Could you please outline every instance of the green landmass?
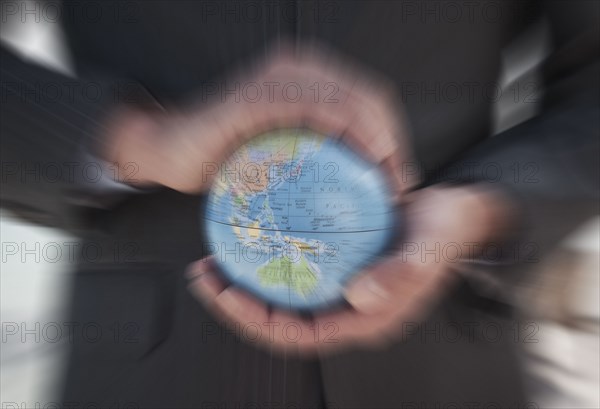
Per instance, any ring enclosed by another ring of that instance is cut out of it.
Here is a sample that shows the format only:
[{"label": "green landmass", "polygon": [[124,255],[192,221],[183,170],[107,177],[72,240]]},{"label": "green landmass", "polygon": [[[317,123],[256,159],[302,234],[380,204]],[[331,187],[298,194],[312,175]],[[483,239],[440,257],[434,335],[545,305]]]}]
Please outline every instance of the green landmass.
[{"label": "green landmass", "polygon": [[318,278],[303,255],[298,262],[291,262],[288,257],[282,256],[271,260],[265,265],[260,267],[257,272],[260,284],[264,286],[285,285],[297,292],[300,295],[304,297],[312,292],[317,285]]}]

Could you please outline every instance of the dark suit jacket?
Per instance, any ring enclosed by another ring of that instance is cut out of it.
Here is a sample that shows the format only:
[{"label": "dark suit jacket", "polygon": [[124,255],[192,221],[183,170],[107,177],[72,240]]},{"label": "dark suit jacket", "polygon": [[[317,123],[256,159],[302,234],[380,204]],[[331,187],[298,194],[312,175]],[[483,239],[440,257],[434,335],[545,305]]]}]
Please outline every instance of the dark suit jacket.
[{"label": "dark suit jacket", "polygon": [[[545,251],[583,220],[598,212],[598,3],[593,1],[536,3],[504,1],[486,2],[339,1],[261,2],[238,3],[154,0],[118,2],[65,2],[62,17],[80,78],[75,81],[28,63],[2,48],[2,205],[40,223],[72,229],[82,236],[81,264],[73,286],[72,321],[87,331],[75,331],[65,384],[64,401],[110,407],[388,407],[454,407],[470,405],[505,407],[527,407],[517,355],[522,336],[515,341],[511,309],[477,294],[467,280],[437,305],[415,334],[377,352],[347,352],[320,360],[283,357],[236,340],[233,329],[221,326],[188,294],[182,273],[187,263],[202,257],[201,199],[164,189],[127,197],[116,204],[95,209],[80,205],[81,185],[66,171],[51,181],[43,172],[49,165],[77,161],[83,147],[102,142],[103,120],[115,103],[142,103],[147,92],[166,106],[183,106],[201,92],[207,83],[224,79],[230,70],[265,54],[266,46],[283,37],[324,43],[389,77],[400,91],[407,113],[418,160],[428,168],[476,162],[476,170],[494,162],[503,172],[493,183],[513,195],[524,211],[525,237]],[[491,139],[490,85],[498,79],[502,47],[542,16],[551,23],[553,51],[542,67],[546,89],[542,115]],[[534,163],[534,184],[515,177],[514,167]],[[459,178],[464,183],[481,179],[481,170]],[[500,328],[501,336],[487,336],[489,327]],[[451,89],[458,89],[463,96],[456,98]]]}]

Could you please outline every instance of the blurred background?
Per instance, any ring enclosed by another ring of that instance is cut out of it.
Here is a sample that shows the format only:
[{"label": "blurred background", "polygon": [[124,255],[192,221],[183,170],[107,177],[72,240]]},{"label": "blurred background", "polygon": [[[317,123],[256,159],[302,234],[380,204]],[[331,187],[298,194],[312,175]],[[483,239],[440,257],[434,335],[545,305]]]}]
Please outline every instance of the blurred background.
[{"label": "blurred background", "polygon": [[[531,276],[536,278],[519,289],[520,309],[525,321],[535,322],[538,326],[523,358],[528,374],[528,387],[532,401],[545,408],[600,408],[600,306],[599,302],[600,218],[589,220],[565,240],[554,254],[536,267],[541,273]],[[65,255],[76,240],[61,231],[27,224],[6,210],[1,211],[2,270],[0,278],[2,335],[0,359],[0,390],[3,409],[10,402],[18,402],[20,408],[34,408],[36,402],[58,402],[66,354],[66,333],[57,334],[56,327],[64,328],[67,295],[74,264],[64,257],[53,263],[50,256],[36,261],[36,257],[7,257],[11,245],[16,244],[26,249],[47,248],[55,251],[58,246]],[[1,41],[28,58],[72,76],[72,66],[59,25],[31,19],[21,22],[16,15],[14,21],[2,21]],[[499,80],[504,88],[526,75],[534,82],[536,64],[543,58],[548,48],[547,28],[542,21],[506,49],[503,58],[503,74]],[[536,115],[536,104],[515,101],[507,91],[495,105],[495,131],[499,132]],[[15,330],[14,324],[26,328],[24,340],[6,335]]]}]

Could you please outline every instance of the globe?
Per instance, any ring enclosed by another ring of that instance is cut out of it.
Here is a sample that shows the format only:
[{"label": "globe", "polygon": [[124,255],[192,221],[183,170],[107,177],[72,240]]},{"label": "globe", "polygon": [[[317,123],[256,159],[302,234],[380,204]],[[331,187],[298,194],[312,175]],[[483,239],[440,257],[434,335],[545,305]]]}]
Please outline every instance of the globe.
[{"label": "globe", "polygon": [[208,252],[213,253],[217,266],[231,283],[248,291],[273,306],[296,310],[313,310],[330,307],[343,301],[343,288],[351,278],[374,260],[386,249],[396,225],[387,181],[378,167],[365,160],[337,138],[327,137],[307,129],[280,129],[258,136],[240,148],[224,163],[220,165],[209,193],[204,213]]}]

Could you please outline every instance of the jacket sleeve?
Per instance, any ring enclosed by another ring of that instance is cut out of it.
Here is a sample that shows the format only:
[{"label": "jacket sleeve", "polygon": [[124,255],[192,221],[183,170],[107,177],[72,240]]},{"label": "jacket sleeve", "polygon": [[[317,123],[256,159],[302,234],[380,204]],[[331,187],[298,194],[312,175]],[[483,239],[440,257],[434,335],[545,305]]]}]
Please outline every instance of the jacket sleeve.
[{"label": "jacket sleeve", "polygon": [[[1,80],[0,142],[1,152],[1,196],[2,206],[31,221],[49,226],[73,229],[77,228],[78,218],[77,205],[83,200],[89,203],[101,197],[93,198],[94,190],[112,176],[113,168],[89,155],[89,149],[101,143],[107,131],[106,124],[116,106],[123,103],[137,103],[150,96],[144,93],[142,87],[131,81],[86,80],[71,78],[24,60],[3,45],[0,58]],[[123,92],[124,88],[135,88],[135,92]]]},{"label": "jacket sleeve", "polygon": [[[492,137],[465,154],[450,166],[461,170],[459,183],[478,183],[482,186],[499,190],[512,199],[519,211],[519,220],[508,239],[494,245],[488,254],[474,264],[474,280],[494,281],[502,287],[520,282],[522,269],[536,263],[569,233],[599,213],[600,190],[600,39],[599,4],[595,2],[552,2],[549,10],[550,22],[554,39],[554,51],[541,65],[541,72],[545,80],[544,99],[541,113],[532,119]],[[490,271],[494,274],[478,274]]]},{"label": "jacket sleeve", "polygon": [[472,182],[504,191],[506,195],[514,199],[520,212],[519,230],[517,236],[521,246],[529,247],[529,251],[520,251],[516,248],[511,256],[515,261],[535,261],[567,234],[588,219],[598,214],[600,195],[599,191],[600,181],[600,100],[599,93],[600,63],[596,62],[565,81],[571,85],[559,84],[568,87],[579,81],[585,83],[585,88],[580,89],[534,118],[491,138],[466,154],[453,165],[461,169],[462,182]]}]

